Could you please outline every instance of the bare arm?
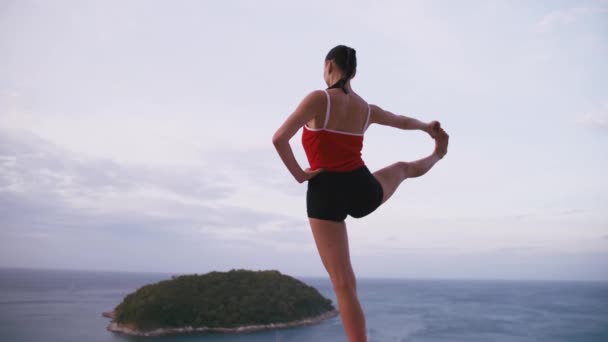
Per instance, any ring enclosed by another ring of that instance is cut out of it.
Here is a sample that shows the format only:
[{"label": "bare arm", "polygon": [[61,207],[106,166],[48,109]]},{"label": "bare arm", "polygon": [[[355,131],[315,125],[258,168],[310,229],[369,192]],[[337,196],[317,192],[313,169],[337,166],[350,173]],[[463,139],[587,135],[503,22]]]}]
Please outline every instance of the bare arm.
[{"label": "bare arm", "polygon": [[309,171],[303,170],[297,161],[290,146],[289,141],[298,131],[303,126],[309,121],[313,119],[318,113],[323,113],[326,105],[325,95],[323,91],[314,91],[306,96],[301,102],[295,110],[278,129],[273,136],[272,141],[280,157],[290,172],[297,181],[301,183],[311,178],[323,170]]},{"label": "bare arm", "polygon": [[429,123],[425,123],[416,119],[402,115],[398,115],[383,109],[376,105],[371,105],[370,124],[375,123],[382,125],[389,126],[405,130],[421,130],[426,132],[433,136],[434,136],[434,130],[439,127],[439,123],[435,121]]}]

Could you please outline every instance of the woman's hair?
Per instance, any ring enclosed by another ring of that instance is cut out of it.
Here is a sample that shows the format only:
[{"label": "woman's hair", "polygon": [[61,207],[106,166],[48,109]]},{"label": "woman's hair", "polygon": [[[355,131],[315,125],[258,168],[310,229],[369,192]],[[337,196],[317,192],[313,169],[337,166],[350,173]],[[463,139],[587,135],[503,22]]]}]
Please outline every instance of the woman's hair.
[{"label": "woman's hair", "polygon": [[346,83],[355,75],[357,63],[356,60],[356,51],[352,48],[348,47],[344,45],[338,45],[330,50],[326,57],[325,61],[333,60],[343,73],[343,77],[339,81],[333,85],[332,85],[327,89],[336,88],[341,88],[347,95]]}]

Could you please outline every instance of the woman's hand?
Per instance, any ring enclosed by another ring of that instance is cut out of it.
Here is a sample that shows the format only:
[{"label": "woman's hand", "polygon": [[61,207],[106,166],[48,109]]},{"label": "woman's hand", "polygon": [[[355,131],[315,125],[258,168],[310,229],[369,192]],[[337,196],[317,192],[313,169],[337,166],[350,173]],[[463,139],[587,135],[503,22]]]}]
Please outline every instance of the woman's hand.
[{"label": "woman's hand", "polygon": [[437,134],[440,131],[441,127],[440,123],[437,121],[432,121],[428,123],[427,123],[423,129],[423,131],[427,132],[433,139],[435,139]]},{"label": "woman's hand", "polygon": [[304,170],[303,171],[302,175],[296,180],[300,183],[302,183],[305,181],[307,181],[319,174],[319,173],[324,172],[324,169],[320,169],[312,170],[309,168],[308,168]]}]

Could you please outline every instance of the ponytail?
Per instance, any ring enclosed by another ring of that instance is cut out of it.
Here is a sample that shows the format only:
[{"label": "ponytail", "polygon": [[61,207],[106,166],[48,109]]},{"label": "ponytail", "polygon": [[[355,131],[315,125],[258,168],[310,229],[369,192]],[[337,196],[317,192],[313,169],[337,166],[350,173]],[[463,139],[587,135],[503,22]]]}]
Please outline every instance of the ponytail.
[{"label": "ponytail", "polygon": [[346,84],[354,75],[356,71],[357,62],[356,61],[356,50],[346,46],[342,45],[338,45],[329,51],[328,55],[326,56],[326,60],[333,60],[343,73],[343,77],[337,82],[333,85],[326,89],[341,88],[345,94],[348,94],[348,90],[346,88]]}]

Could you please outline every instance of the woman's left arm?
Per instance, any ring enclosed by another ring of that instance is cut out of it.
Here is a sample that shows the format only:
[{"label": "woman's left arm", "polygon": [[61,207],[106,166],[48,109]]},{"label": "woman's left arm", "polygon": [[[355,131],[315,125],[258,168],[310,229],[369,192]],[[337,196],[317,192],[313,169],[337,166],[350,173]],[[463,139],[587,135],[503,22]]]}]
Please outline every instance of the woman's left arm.
[{"label": "woman's left arm", "polygon": [[289,142],[292,137],[309,121],[313,119],[319,113],[323,113],[324,105],[326,101],[324,92],[320,90],[312,92],[305,97],[297,107],[295,111],[290,115],[274,134],[272,140],[275,147],[280,157],[295,179],[300,183],[306,181],[322,171],[321,169],[312,171],[310,170],[303,170],[295,158]]}]

